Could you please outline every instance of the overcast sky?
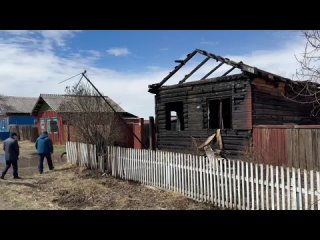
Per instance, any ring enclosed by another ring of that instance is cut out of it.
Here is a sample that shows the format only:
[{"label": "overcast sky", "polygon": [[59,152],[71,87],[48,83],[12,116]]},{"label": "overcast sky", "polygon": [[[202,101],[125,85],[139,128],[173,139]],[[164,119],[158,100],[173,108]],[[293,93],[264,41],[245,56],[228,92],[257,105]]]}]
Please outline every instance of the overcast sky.
[{"label": "overcast sky", "polygon": [[[174,60],[183,59],[190,52],[197,48],[260,68],[285,77],[292,78],[298,66],[294,56],[303,53],[304,41],[301,31],[198,31],[180,31],[176,30],[164,31],[132,31],[101,31],[71,31],[61,30],[30,31],[6,30],[0,32],[0,94],[15,96],[27,96],[38,97],[40,93],[63,94],[66,86],[72,85],[78,81],[79,77],[58,85],[60,81],[86,70],[90,79],[104,94],[110,97],[127,111],[144,118],[154,115],[154,95],[148,92],[148,85],[160,82],[177,64]],[[179,73],[166,84],[175,84],[197,64],[205,57],[197,56],[194,60],[181,69]],[[188,81],[197,80],[215,66],[215,61],[210,60]]]}]

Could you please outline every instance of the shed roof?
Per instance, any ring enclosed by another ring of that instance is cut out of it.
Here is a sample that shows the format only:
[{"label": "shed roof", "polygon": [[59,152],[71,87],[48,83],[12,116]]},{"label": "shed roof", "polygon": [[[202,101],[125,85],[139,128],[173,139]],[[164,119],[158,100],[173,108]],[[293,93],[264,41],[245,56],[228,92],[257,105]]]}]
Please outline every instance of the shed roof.
[{"label": "shed roof", "polygon": [[3,110],[3,112],[7,113],[24,114],[31,114],[32,110],[34,106],[37,101],[37,98],[33,97],[25,97],[7,96],[3,96],[0,100],[0,105]]}]

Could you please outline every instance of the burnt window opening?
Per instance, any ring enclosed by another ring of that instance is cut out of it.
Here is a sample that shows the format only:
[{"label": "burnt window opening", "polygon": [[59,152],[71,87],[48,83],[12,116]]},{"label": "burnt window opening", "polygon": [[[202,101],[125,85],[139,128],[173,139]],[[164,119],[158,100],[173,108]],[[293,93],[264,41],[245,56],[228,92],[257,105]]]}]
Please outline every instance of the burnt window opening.
[{"label": "burnt window opening", "polygon": [[208,101],[208,123],[209,129],[230,129],[231,127],[232,120],[231,107],[231,101],[230,97],[225,99],[221,99],[213,100]]},{"label": "burnt window opening", "polygon": [[179,131],[183,131],[184,129],[183,107],[183,103],[181,102],[176,102],[172,103],[167,103],[166,106],[166,130]]}]

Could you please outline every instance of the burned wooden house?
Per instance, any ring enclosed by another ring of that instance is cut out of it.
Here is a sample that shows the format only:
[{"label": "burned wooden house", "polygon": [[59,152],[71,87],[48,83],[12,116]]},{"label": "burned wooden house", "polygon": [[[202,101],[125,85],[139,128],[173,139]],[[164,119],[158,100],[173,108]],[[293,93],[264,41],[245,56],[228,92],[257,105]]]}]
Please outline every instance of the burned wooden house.
[{"label": "burned wooden house", "polygon": [[[309,104],[303,104],[293,96],[303,88],[303,84],[251,66],[212,54],[202,50],[196,49],[183,60],[177,60],[178,64],[160,83],[149,85],[149,92],[155,94],[155,109],[156,115],[157,145],[158,149],[183,152],[192,152],[194,141],[201,142],[214,133],[217,129],[221,129],[221,133],[225,152],[228,156],[243,154],[253,145],[258,146],[266,135],[261,135],[261,128],[267,128],[279,126],[295,126],[301,124],[307,125],[320,123],[318,119],[311,116],[313,106]],[[204,55],[203,61],[198,65],[177,84],[165,86],[166,81],[170,78],[192,58],[197,54]],[[187,79],[206,63],[209,59],[213,59],[217,62],[207,74],[197,81],[186,82]],[[288,156],[284,151],[283,146],[288,143],[287,133],[275,133],[273,140],[277,140],[272,145],[278,144],[272,151],[279,151],[279,158],[283,159],[281,154]],[[211,74],[219,69],[223,64],[231,67],[219,77],[210,78]],[[238,69],[238,74],[230,74],[234,69]]]}]

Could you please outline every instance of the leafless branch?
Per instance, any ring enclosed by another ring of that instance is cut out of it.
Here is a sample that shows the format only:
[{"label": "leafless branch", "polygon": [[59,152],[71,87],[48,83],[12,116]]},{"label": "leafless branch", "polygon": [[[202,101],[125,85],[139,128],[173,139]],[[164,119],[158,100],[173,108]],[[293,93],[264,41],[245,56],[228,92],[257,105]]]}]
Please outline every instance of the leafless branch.
[{"label": "leafless branch", "polygon": [[309,104],[313,107],[311,111],[311,115],[317,117],[320,112],[320,30],[307,30],[309,31],[304,31],[304,35],[306,42],[304,49],[300,56],[294,56],[299,64],[299,68],[296,72],[295,76],[297,81],[294,82],[297,84],[290,84],[286,92],[285,97],[290,100],[296,102],[303,104]]},{"label": "leafless branch", "polygon": [[125,145],[127,142],[127,137],[126,130],[109,106],[103,102],[100,96],[86,83],[82,82],[79,82],[72,87],[66,87],[66,97],[64,102],[60,108],[61,113],[68,124],[74,128],[77,135],[77,139],[88,143],[95,144],[100,154],[103,154],[107,145]]}]

